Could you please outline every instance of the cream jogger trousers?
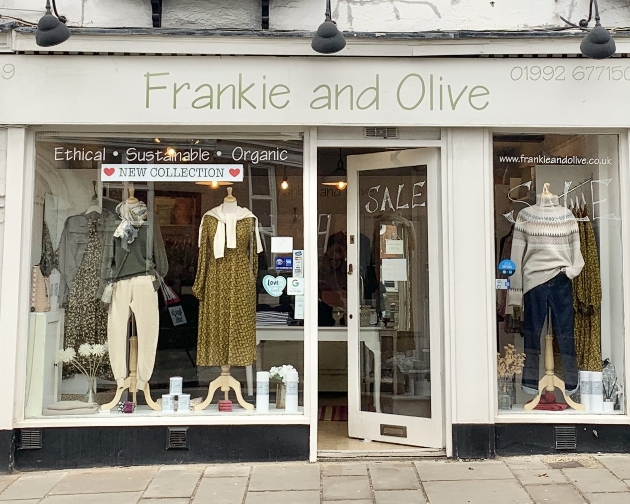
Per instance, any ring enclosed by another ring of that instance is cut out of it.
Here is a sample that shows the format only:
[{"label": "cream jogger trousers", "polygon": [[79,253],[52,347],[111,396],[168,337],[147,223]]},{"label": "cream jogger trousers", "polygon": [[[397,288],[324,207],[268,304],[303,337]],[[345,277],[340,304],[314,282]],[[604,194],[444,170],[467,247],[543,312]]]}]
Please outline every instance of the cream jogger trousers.
[{"label": "cream jogger trousers", "polygon": [[159,330],[159,317],[157,292],[153,289],[153,276],[140,276],[116,281],[108,315],[108,342],[111,366],[118,387],[122,387],[127,376],[127,350],[128,322],[132,311],[135,317],[138,343],[137,389],[143,390],[146,383],[150,380],[154,367]]}]

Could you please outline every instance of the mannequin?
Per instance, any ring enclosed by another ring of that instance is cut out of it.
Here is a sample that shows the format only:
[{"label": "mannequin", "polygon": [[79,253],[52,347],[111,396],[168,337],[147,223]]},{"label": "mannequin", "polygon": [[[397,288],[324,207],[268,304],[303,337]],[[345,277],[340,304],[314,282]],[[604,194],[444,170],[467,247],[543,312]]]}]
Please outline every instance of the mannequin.
[{"label": "mannequin", "polygon": [[[144,391],[146,403],[153,409],[161,408],[151,400],[149,384],[155,360],[159,330],[158,300],[155,285],[156,276],[165,276],[168,270],[168,263],[159,225],[157,218],[147,210],[146,204],[135,197],[133,184],[128,187],[128,198],[117,206],[116,211],[120,220],[104,251],[102,267],[102,277],[111,293],[111,300],[108,310],[108,339],[110,360],[114,377],[117,383],[117,390],[115,400],[101,408],[105,410],[111,409],[117,402],[124,390],[129,389],[134,395],[138,389]],[[128,325],[131,318],[132,333],[128,335]],[[129,354],[129,371],[127,368],[127,352]]]},{"label": "mannequin", "polygon": [[547,374],[540,381],[539,376],[540,343],[544,322],[549,317],[561,352],[566,388],[571,395],[578,387],[578,375],[574,336],[572,279],[580,273],[584,264],[580,249],[579,227],[572,212],[558,203],[558,197],[551,192],[549,183],[545,183],[535,205],[522,209],[518,214],[514,229],[511,257],[516,266],[516,272],[511,279],[508,300],[508,306],[522,306],[524,315],[524,342],[526,358],[522,381],[523,390],[536,395],[546,388],[550,391],[555,385],[564,390],[564,383],[547,367]]},{"label": "mannequin", "polygon": [[243,399],[239,382],[229,375],[230,366],[250,366],[256,358],[256,336],[255,327],[256,305],[256,284],[258,253],[262,251],[257,218],[247,209],[238,206],[236,198],[232,194],[232,188],[228,187],[223,203],[204,214],[200,228],[199,239],[200,249],[198,267],[193,292],[200,302],[197,366],[221,366],[221,376],[210,384],[208,396],[204,402],[196,406],[194,410],[202,410],[212,402],[214,392],[219,388],[224,392],[226,402],[229,389],[234,388],[239,405],[249,411],[254,407]]}]

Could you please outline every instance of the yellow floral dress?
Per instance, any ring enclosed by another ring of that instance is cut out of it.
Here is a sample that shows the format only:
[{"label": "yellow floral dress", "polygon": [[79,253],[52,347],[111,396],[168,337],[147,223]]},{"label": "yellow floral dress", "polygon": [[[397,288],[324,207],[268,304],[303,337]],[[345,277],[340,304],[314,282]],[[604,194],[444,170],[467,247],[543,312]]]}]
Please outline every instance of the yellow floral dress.
[{"label": "yellow floral dress", "polygon": [[251,365],[256,359],[256,284],[258,265],[258,257],[256,251],[255,218],[240,219],[236,225],[236,249],[225,248],[224,257],[216,260],[213,251],[213,242],[218,222],[214,216],[205,216],[203,220],[197,273],[192,293],[200,300],[197,351],[197,366],[214,366],[225,365],[244,366]]}]

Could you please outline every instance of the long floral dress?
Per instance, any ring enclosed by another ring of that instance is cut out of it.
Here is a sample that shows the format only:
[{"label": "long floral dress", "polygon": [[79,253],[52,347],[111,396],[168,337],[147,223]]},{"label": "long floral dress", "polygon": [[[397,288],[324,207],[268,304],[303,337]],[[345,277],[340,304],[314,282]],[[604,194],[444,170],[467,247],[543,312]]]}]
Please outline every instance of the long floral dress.
[{"label": "long floral dress", "polygon": [[[98,290],[102,251],[97,229],[98,220],[91,220],[88,242],[75,278],[69,293],[68,303],[65,316],[64,348],[72,347],[77,353],[82,343],[97,344],[103,344],[107,342],[107,314],[103,309],[97,295]],[[111,377],[111,370],[107,357],[103,362],[98,375],[105,378]],[[63,376],[67,377],[78,372],[73,366],[63,366]],[[85,365],[86,361],[78,356],[78,360]]]},{"label": "long floral dress", "polygon": [[258,257],[256,251],[255,218],[240,219],[236,225],[236,249],[225,248],[224,257],[216,260],[213,253],[213,242],[218,222],[215,217],[206,215],[203,222],[197,273],[192,293],[200,300],[197,351],[197,366],[214,366],[225,365],[244,366],[251,365],[256,359],[256,284],[258,265]]}]

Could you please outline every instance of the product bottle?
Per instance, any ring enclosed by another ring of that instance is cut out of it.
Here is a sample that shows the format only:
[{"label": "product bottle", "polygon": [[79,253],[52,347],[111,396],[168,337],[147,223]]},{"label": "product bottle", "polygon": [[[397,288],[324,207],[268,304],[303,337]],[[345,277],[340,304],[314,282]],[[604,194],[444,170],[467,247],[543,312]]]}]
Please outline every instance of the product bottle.
[{"label": "product bottle", "polygon": [[288,413],[298,413],[298,389],[299,377],[297,371],[292,371],[287,373],[286,382],[286,396],[285,411]]},{"label": "product bottle", "polygon": [[258,371],[256,377],[257,381],[256,390],[256,411],[260,413],[267,413],[269,410],[269,372],[265,371]]}]

